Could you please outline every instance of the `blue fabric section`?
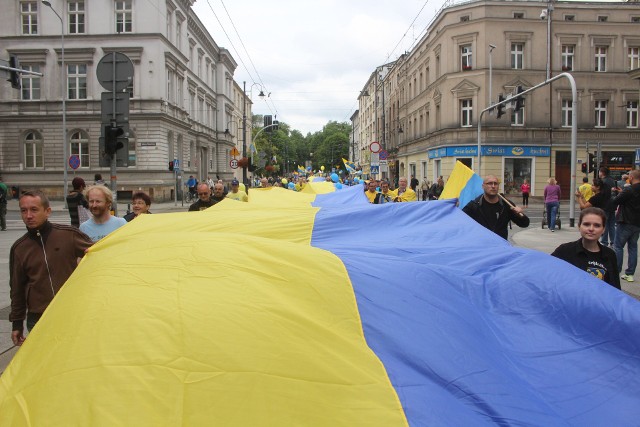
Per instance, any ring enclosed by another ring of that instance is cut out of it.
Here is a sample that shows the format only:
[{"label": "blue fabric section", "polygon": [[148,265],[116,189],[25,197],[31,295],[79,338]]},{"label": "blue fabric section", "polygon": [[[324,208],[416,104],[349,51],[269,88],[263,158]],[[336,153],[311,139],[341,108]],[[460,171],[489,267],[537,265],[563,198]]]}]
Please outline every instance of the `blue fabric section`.
[{"label": "blue fabric section", "polygon": [[365,189],[364,184],[358,184],[353,186],[344,186],[340,189],[336,189],[335,192],[317,195],[315,200],[311,205],[315,207],[320,207],[327,203],[334,206],[353,205],[351,204],[360,205],[368,205],[369,203],[367,198],[364,193]]},{"label": "blue fabric section", "polygon": [[637,425],[640,416],[640,302],[562,261],[540,252],[516,248],[470,219],[450,201],[372,205],[365,203],[344,204],[344,193],[336,192],[318,198],[315,203],[321,207],[314,226],[312,245],[332,252],[343,260],[352,282],[367,342],[384,364],[411,426],[438,425],[461,426],[499,425],[554,426],[618,426]]},{"label": "blue fabric section", "polygon": [[467,182],[465,186],[462,190],[459,197],[459,207],[464,208],[468,202],[474,199],[483,193],[483,187],[482,189],[483,180],[481,177],[474,173],[471,177]]}]

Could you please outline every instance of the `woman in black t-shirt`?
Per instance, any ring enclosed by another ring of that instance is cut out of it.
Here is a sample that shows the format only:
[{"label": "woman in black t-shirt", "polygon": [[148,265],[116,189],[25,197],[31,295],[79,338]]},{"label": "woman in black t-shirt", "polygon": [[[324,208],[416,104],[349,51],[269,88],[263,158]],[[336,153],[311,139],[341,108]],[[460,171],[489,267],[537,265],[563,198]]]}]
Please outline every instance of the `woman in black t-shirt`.
[{"label": "woman in black t-shirt", "polygon": [[594,207],[587,207],[581,211],[578,225],[582,237],[578,240],[560,245],[551,255],[563,260],[591,274],[612,286],[621,289],[618,269],[615,252],[611,249],[599,243],[599,239],[604,232],[604,226],[606,219],[605,213],[602,209]]},{"label": "woman in black t-shirt", "polygon": [[579,203],[581,210],[589,207],[594,207],[602,209],[606,211],[607,205],[609,201],[604,192],[602,191],[603,187],[603,181],[597,177],[593,182],[592,187],[593,191],[593,195],[587,200],[584,199],[584,197],[580,191],[576,191],[576,197]]}]

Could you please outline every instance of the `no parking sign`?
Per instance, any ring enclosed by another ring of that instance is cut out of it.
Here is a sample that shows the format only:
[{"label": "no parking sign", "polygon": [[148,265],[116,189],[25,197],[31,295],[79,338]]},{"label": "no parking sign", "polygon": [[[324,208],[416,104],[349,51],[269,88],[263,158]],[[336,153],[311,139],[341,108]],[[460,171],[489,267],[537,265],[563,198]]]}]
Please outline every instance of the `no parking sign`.
[{"label": "no parking sign", "polygon": [[70,167],[74,170],[76,170],[80,165],[80,159],[78,155],[71,155],[68,160],[68,163]]}]

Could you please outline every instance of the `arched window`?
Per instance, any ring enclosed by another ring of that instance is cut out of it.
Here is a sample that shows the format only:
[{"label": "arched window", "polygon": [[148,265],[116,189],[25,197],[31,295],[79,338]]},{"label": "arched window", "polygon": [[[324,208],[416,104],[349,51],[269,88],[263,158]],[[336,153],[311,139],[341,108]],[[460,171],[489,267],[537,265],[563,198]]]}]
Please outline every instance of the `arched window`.
[{"label": "arched window", "polygon": [[80,131],[75,131],[71,133],[70,140],[70,154],[78,156],[80,160],[80,168],[87,168],[90,166],[89,145],[88,137],[84,132]]},{"label": "arched window", "polygon": [[25,168],[43,168],[43,144],[42,139],[39,133],[35,132],[26,132],[24,139],[24,156]]}]

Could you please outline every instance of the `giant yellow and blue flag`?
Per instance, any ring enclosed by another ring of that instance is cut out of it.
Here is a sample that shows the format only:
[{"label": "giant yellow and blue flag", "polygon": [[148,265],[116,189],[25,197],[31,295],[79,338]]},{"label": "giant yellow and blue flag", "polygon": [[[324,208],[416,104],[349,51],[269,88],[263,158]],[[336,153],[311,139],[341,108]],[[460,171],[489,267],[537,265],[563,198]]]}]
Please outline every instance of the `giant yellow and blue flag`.
[{"label": "giant yellow and blue flag", "polygon": [[[59,293],[0,378],[0,426],[74,425],[191,426],[471,426],[496,425],[565,426],[637,426],[640,414],[640,302],[560,260],[540,252],[515,247],[467,217],[450,201],[368,205],[361,186],[334,191],[298,193],[279,188],[253,189],[248,204],[225,200],[202,212],[143,215],[95,244]],[[316,184],[323,191],[333,184]]]}]

